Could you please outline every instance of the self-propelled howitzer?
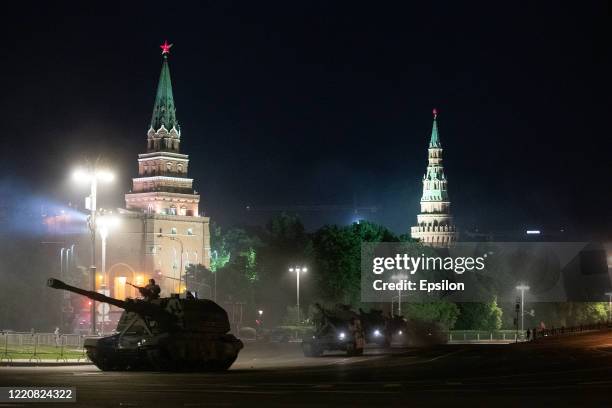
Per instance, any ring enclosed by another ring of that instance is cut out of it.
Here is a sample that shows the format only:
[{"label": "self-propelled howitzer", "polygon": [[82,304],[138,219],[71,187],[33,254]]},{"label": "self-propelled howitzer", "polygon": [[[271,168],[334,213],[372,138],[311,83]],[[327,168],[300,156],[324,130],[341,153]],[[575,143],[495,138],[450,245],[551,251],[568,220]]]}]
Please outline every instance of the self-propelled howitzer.
[{"label": "self-propelled howitzer", "polygon": [[151,300],[131,299],[121,300],[112,298],[99,293],[70,286],[59,280],[51,278],[47,283],[49,287],[65,290],[82,295],[96,301],[110,304],[124,310],[117,326],[116,333],[107,337],[86,339],[84,346],[91,361],[103,370],[126,370],[130,369],[188,371],[225,370],[232,365],[243,346],[241,341],[229,333],[230,326],[227,314],[217,303],[206,299],[183,299],[176,295],[170,297]]},{"label": "self-propelled howitzer", "polygon": [[320,304],[316,303],[315,306],[318,312],[313,320],[315,321],[315,330],[312,336],[304,338],[302,344],[303,353],[307,357],[320,357],[325,351],[340,350],[346,351],[349,356],[358,355],[363,354],[364,344],[364,335],[359,315],[350,309],[350,306],[344,305],[337,305],[334,311],[323,308]]}]

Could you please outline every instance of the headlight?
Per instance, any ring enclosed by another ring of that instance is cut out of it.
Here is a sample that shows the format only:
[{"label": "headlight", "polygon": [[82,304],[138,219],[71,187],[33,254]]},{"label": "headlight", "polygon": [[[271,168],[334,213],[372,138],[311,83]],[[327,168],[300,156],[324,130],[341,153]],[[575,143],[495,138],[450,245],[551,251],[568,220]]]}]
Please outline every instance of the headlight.
[{"label": "headlight", "polygon": [[374,330],[373,334],[376,338],[377,337],[381,336],[381,334],[379,330],[377,329],[375,330]]},{"label": "headlight", "polygon": [[398,335],[402,335],[403,334],[402,330],[399,330],[398,333]]},{"label": "headlight", "polygon": [[338,336],[339,339],[341,340],[345,339],[346,336],[344,332],[340,332]]}]

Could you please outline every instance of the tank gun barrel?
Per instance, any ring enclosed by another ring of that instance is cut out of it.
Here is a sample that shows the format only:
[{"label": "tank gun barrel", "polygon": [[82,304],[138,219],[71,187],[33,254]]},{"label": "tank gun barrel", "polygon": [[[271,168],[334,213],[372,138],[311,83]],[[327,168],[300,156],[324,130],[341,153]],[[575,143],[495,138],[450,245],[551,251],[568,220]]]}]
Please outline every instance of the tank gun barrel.
[{"label": "tank gun barrel", "polygon": [[90,291],[82,289],[69,285],[58,279],[53,278],[49,278],[46,285],[52,288],[65,290],[82,295],[98,302],[107,303],[128,311],[137,313],[143,316],[153,317],[161,321],[172,321],[172,316],[159,306],[149,302],[129,300],[125,301],[109,297],[94,291]]},{"label": "tank gun barrel", "polygon": [[47,282],[47,286],[55,289],[66,290],[71,292],[76,293],[98,302],[107,303],[118,307],[124,309],[127,307],[127,302],[109,297],[102,294],[94,291],[90,291],[82,289],[69,285],[58,279],[53,278],[49,278]]}]

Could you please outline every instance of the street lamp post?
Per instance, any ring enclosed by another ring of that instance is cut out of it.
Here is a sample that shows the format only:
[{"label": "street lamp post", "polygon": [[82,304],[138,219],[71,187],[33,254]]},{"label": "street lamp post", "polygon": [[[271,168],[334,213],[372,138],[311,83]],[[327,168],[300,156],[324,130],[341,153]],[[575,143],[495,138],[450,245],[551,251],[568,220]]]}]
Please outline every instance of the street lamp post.
[{"label": "street lamp post", "polygon": [[296,274],[296,294],[297,300],[296,304],[297,310],[297,322],[299,325],[300,321],[300,274],[302,273],[306,273],[308,268],[304,267],[296,266],[295,267],[291,267],[289,268],[289,272],[295,272]]},{"label": "street lamp post", "polygon": [[521,321],[521,328],[520,328],[522,337],[524,334],[524,299],[525,291],[527,291],[531,288],[529,286],[522,284],[516,287],[516,289],[520,291],[521,295],[521,303],[520,308],[521,318],[520,323]]},{"label": "street lamp post", "polygon": [[[92,290],[96,292],[96,222],[97,200],[97,189],[98,181],[110,182],[114,179],[114,175],[110,171],[99,169],[94,164],[89,170],[78,169],[73,174],[73,179],[79,182],[90,182],[90,195],[86,201],[86,207],[91,211],[88,220],[88,224],[91,236],[91,261],[90,272],[92,283]],[[95,301],[91,300],[91,333],[95,335],[96,320],[95,305]]]},{"label": "street lamp post", "polygon": [[608,321],[609,323],[612,322],[612,292],[608,292],[604,294],[609,297],[608,317]]},{"label": "street lamp post", "polygon": [[[96,221],[98,230],[102,239],[101,246],[101,276],[103,277],[102,288],[109,289],[109,277],[106,268],[106,259],[107,239],[110,229],[116,227],[118,223],[118,218],[112,215],[100,215]],[[101,327],[101,333],[104,333],[104,324],[106,320],[106,307],[103,308]],[[105,295],[109,295],[109,293],[105,293]]]},{"label": "street lamp post", "polygon": [[[408,276],[404,274],[400,274],[396,275],[392,275],[392,279],[399,281],[397,282],[399,283],[403,282],[401,281],[408,278]],[[402,291],[401,289],[402,288],[398,289],[398,316],[401,316],[401,301]]]},{"label": "street lamp post", "polygon": [[[72,263],[72,258],[74,255],[74,243],[68,248],[62,247],[60,251],[60,278],[64,281],[68,273],[69,274]],[[69,296],[69,293],[65,293],[62,297],[61,305],[60,322],[60,328],[64,331],[64,316],[65,312],[67,295]]]},{"label": "street lamp post", "polygon": [[216,303],[217,299],[217,265],[218,255],[217,250],[213,250],[211,254],[214,254],[214,267],[210,267],[213,272],[214,276],[214,294],[213,299]]}]

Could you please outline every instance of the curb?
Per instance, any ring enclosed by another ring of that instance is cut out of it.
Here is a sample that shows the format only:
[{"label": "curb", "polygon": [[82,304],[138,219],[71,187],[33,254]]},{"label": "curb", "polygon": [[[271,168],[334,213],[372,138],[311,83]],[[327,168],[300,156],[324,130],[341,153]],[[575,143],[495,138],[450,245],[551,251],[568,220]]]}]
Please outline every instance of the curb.
[{"label": "curb", "polygon": [[39,362],[4,362],[0,363],[0,367],[37,367],[70,366],[76,366],[93,365],[93,363],[88,361],[86,362],[70,362],[58,361],[60,362],[52,361],[41,361]]}]

